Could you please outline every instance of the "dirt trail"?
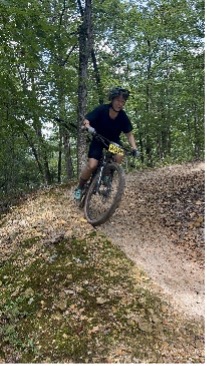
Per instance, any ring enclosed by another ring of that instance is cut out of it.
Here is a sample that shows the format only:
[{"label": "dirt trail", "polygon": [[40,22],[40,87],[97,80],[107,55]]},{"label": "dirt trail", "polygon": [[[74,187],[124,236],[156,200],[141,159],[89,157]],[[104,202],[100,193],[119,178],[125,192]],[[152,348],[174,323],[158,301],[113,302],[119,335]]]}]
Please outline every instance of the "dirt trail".
[{"label": "dirt trail", "polygon": [[[119,246],[136,265],[145,271],[164,296],[169,297],[172,303],[189,317],[198,318],[204,316],[204,167],[204,163],[177,165],[158,169],[146,170],[128,174],[126,178],[126,190],[120,206],[111,219],[104,224],[97,227],[97,230],[104,232],[112,241],[115,245]],[[92,230],[92,226],[86,223],[81,212],[74,203],[73,188],[63,190],[62,197],[57,187],[57,197],[54,196],[55,192],[51,196],[38,195],[36,199],[31,198],[21,207],[14,209],[3,218],[0,234],[1,260],[6,260],[20,243],[30,237],[38,237],[43,243],[49,241],[54,242],[74,235],[79,237],[87,230]]]},{"label": "dirt trail", "polygon": [[112,241],[124,251],[129,258],[145,271],[162,292],[168,297],[178,310],[182,311],[189,317],[196,318],[204,316],[204,233],[203,225],[204,201],[204,163],[197,163],[184,166],[180,165],[149,171],[137,172],[126,176],[127,182],[125,196],[119,208],[110,220],[101,226],[99,230],[103,231]]},{"label": "dirt trail", "polygon": [[[122,363],[163,364],[204,363],[204,240],[203,236],[204,216],[204,164],[176,166],[133,173],[128,174],[125,195],[119,208],[109,221],[95,229],[87,223],[73,198],[74,186],[49,187],[32,195],[20,205],[11,207],[10,211],[1,217],[0,224],[1,273],[0,284],[0,326],[1,330],[0,349],[0,363],[36,362],[57,363]],[[115,247],[121,248],[137,265],[132,266]],[[102,230],[109,237],[114,245],[107,241],[103,235],[99,235]]]}]

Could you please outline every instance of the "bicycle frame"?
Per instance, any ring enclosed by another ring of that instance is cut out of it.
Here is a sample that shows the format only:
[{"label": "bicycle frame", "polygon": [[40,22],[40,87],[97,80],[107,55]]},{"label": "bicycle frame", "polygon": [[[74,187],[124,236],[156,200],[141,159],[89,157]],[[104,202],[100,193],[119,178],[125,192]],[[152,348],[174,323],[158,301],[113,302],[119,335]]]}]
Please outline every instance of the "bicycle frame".
[{"label": "bicycle frame", "polygon": [[87,192],[93,179],[97,173],[98,172],[99,172],[99,176],[98,181],[97,188],[100,186],[103,175],[104,169],[109,162],[113,161],[113,154],[109,153],[105,150],[101,159],[99,162],[97,167],[93,173],[85,187],[79,207],[83,207],[85,202],[85,198],[87,194]]},{"label": "bicycle frame", "polygon": [[99,175],[96,189],[97,191],[100,186],[101,182],[103,176],[104,170],[108,163],[115,162],[114,158],[115,154],[111,153],[112,152],[107,151],[110,144],[116,145],[118,146],[124,151],[125,155],[128,155],[132,153],[130,152],[129,154],[129,150],[123,147],[122,146],[111,141],[101,135],[96,133],[94,137],[101,142],[102,142],[105,147],[102,158],[100,160],[97,167],[90,178],[88,182],[85,186],[81,201],[80,202],[79,207],[82,208],[84,207],[85,201],[86,196],[93,179],[97,174],[99,171]]}]

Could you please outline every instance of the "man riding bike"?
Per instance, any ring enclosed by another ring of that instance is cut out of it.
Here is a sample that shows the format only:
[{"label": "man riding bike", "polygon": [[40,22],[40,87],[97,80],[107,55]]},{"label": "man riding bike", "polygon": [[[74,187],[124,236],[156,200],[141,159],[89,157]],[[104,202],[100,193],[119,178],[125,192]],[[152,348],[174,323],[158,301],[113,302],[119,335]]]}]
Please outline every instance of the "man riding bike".
[{"label": "man riding bike", "polygon": [[[86,115],[83,124],[92,134],[96,132],[100,134],[109,140],[114,142],[120,144],[120,136],[122,132],[125,134],[133,150],[133,156],[138,156],[139,155],[132,130],[133,128],[129,118],[123,109],[124,105],[130,94],[128,90],[120,87],[114,87],[109,94],[109,104],[104,104],[97,107],[92,111]],[[97,168],[98,163],[101,158],[104,146],[101,142],[94,138],[93,138],[90,144],[88,155],[88,161],[86,166],[83,170],[81,174],[78,186],[75,191],[74,196],[75,200],[80,200],[82,195],[82,191],[86,183],[95,169]],[[116,154],[115,158],[116,162],[120,164],[124,156]]]}]

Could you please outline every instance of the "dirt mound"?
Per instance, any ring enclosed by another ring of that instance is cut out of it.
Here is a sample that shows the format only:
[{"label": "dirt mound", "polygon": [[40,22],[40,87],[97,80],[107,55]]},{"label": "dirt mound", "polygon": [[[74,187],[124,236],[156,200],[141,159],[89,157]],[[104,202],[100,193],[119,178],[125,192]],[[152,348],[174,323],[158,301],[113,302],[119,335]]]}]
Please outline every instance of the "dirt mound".
[{"label": "dirt mound", "polygon": [[204,315],[204,163],[196,163],[195,164],[177,165],[154,170],[142,171],[127,175],[127,185],[124,198],[119,208],[109,222],[102,225],[100,229],[117,245],[139,266],[145,270],[150,276],[166,293],[170,295],[174,304],[189,316],[195,317]]},{"label": "dirt mound", "polygon": [[[139,171],[126,175],[126,190],[120,206],[110,220],[95,229],[104,233],[134,261],[137,265],[143,269],[164,292],[170,295],[175,305],[189,316],[195,317],[204,316],[204,163],[197,163],[193,164],[177,165],[156,169]],[[20,244],[30,236],[38,237],[40,242],[57,242],[66,237],[73,236],[82,236],[93,229],[90,225],[86,223],[82,212],[76,206],[73,199],[73,188],[60,191],[59,187],[43,191],[39,196],[28,198],[27,202],[18,209],[13,208],[1,221],[0,243],[1,247],[1,261],[7,260]]]},{"label": "dirt mound", "polygon": [[[176,166],[148,171],[142,171],[127,175],[127,186],[121,205],[110,220],[103,225],[95,228],[88,224],[73,200],[73,187],[52,187],[30,198],[20,206],[14,207],[0,220],[0,246],[1,250],[0,269],[0,363],[36,362],[59,363],[179,363],[204,362],[203,330],[204,326],[204,267],[203,213],[204,209],[204,164]],[[136,263],[138,267],[126,258],[126,255]]]}]

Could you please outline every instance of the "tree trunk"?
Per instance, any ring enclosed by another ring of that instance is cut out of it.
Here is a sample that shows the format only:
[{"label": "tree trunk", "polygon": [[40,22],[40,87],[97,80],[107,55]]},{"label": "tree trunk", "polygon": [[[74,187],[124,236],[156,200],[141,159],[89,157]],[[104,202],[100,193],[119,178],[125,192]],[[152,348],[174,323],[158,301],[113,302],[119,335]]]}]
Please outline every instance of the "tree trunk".
[{"label": "tree trunk", "polygon": [[195,135],[194,142],[194,158],[198,160],[199,160],[200,154],[200,145],[199,134],[198,117],[197,106],[195,102],[194,103],[193,108],[194,114],[193,112],[194,128],[194,137]]},{"label": "tree trunk", "polygon": [[61,178],[62,168],[61,170],[62,164],[62,134],[61,127],[59,127],[59,144],[58,151],[59,149],[58,156],[58,165],[57,170],[58,170],[57,174],[57,178],[59,185],[61,182]]},{"label": "tree trunk", "polygon": [[149,54],[148,59],[147,72],[147,76],[146,95],[146,110],[147,114],[146,125],[147,130],[146,143],[146,149],[147,161],[147,165],[152,166],[152,155],[151,150],[152,152],[151,140],[150,135],[151,131],[150,131],[148,119],[151,118],[150,113],[150,109],[151,85],[151,67],[152,61],[151,48],[151,44],[149,40],[147,40],[148,50]]},{"label": "tree trunk", "polygon": [[92,22],[91,17],[92,7],[91,0],[85,0],[85,8],[83,9],[79,0],[79,5],[82,16],[82,23],[79,28],[79,75],[78,98],[78,127],[77,150],[77,168],[79,175],[87,160],[86,141],[86,136],[81,130],[82,123],[86,110],[87,87],[88,67],[88,63],[91,52],[92,46]]},{"label": "tree trunk", "polygon": [[38,155],[37,149],[36,149],[34,144],[26,132],[23,132],[23,134],[25,137],[27,141],[29,146],[31,147],[33,155],[34,155],[39,171],[42,177],[42,179],[46,178],[44,176],[44,170],[40,161]]},{"label": "tree trunk", "polygon": [[101,83],[101,78],[100,74],[96,60],[96,56],[93,48],[91,51],[91,56],[93,64],[94,71],[95,75],[96,82],[99,96],[99,103],[102,104],[103,104],[104,99],[103,97],[103,93]]},{"label": "tree trunk", "polygon": [[65,162],[67,177],[68,180],[72,179],[74,175],[72,160],[71,155],[70,143],[69,138],[69,134],[67,133],[65,133],[63,139],[64,146]]},{"label": "tree trunk", "polygon": [[[38,156],[40,161],[42,161],[42,167],[44,167],[44,177],[47,184],[49,185],[52,183],[52,179],[49,166],[48,157],[47,145],[42,134],[42,127],[40,119],[40,116],[36,112],[34,109],[33,114],[33,127],[35,131],[37,137],[38,147],[39,147],[38,152]],[[30,71],[30,78],[32,85],[32,97],[35,102],[36,98],[37,98],[36,93],[35,76],[32,69]]]}]

